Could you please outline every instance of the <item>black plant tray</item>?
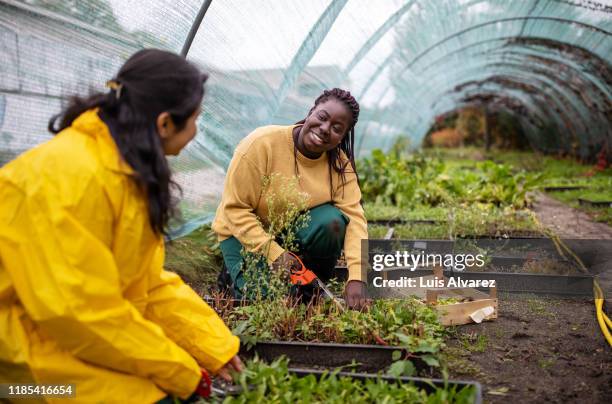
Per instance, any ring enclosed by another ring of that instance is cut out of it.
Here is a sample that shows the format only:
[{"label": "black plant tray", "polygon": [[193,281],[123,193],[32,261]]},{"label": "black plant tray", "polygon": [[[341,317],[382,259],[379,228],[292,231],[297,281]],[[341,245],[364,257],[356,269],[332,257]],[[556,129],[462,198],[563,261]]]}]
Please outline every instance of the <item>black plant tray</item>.
[{"label": "black plant tray", "polygon": [[595,201],[583,198],[578,198],[579,205],[583,205],[595,207],[612,207],[612,201]]},{"label": "black plant tray", "polygon": [[232,307],[232,308],[237,307],[248,306],[251,302],[248,300],[242,300],[230,298],[214,299],[207,295],[203,297],[203,299],[206,303],[212,307],[216,307],[216,303],[218,302],[226,304]]},{"label": "black plant tray", "polygon": [[[305,342],[271,341],[267,342],[258,342],[251,348],[241,346],[241,353],[248,357],[256,354],[266,361],[271,361],[283,355],[289,359],[291,364],[300,367],[331,369],[349,365],[354,361],[358,364],[356,368],[363,372],[376,372],[387,369],[393,362],[392,355],[394,351],[403,351],[401,347],[371,345],[359,344],[319,343]],[[433,369],[419,358],[410,358],[419,375],[433,375]]]},{"label": "black plant tray", "polygon": [[[380,379],[390,382],[411,383],[416,387],[424,390],[430,393],[436,388],[455,388],[459,390],[465,387],[471,387],[475,390],[473,404],[482,404],[482,388],[479,382],[449,380],[445,381],[441,379],[412,377],[404,377],[382,376],[374,374],[345,372],[337,372],[338,376],[350,377],[356,380],[363,381],[369,379]],[[304,377],[312,374],[319,379],[325,371],[290,367],[288,371],[300,377]]]},{"label": "black plant tray", "polygon": [[381,225],[390,226],[406,224],[438,224],[446,222],[445,220],[423,219],[399,219],[383,219],[369,220],[367,221],[368,225]]},{"label": "black plant tray", "polygon": [[513,240],[520,239],[542,239],[542,236],[536,232],[528,232],[528,234],[521,235],[521,234],[504,235],[502,236],[482,234],[472,235],[467,234],[457,235],[456,238],[459,239],[489,239],[500,240],[509,239]]},{"label": "black plant tray", "polygon": [[547,186],[543,187],[543,190],[547,192],[564,191],[568,191],[585,189],[586,187],[587,186],[579,185],[561,185],[559,186]]}]

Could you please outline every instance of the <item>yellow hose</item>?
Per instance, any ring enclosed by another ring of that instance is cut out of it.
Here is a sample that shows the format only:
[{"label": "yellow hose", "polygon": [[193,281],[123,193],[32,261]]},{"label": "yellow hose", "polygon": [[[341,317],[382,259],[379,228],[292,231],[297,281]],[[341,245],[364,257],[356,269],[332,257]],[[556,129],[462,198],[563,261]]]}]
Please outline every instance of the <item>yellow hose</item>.
[{"label": "yellow hose", "polygon": [[595,301],[597,318],[601,329],[606,339],[612,348],[612,336],[609,328],[612,328],[610,320],[603,310],[603,306],[604,300],[603,293],[601,289],[596,281],[594,281]]},{"label": "yellow hose", "polygon": [[603,313],[603,317],[605,322],[609,328],[612,328],[612,322],[605,313]]},{"label": "yellow hose", "polygon": [[[603,310],[604,298],[603,292],[598,284],[597,280],[593,279],[594,298],[595,304],[597,321],[604,336],[609,345],[612,347],[612,335],[610,331],[612,328],[612,322]],[[588,273],[588,270],[582,261],[559,237],[559,236],[550,230],[544,228],[533,212],[532,217],[542,233],[553,241],[558,252],[565,258],[564,251],[570,255],[578,264],[582,272]]]}]

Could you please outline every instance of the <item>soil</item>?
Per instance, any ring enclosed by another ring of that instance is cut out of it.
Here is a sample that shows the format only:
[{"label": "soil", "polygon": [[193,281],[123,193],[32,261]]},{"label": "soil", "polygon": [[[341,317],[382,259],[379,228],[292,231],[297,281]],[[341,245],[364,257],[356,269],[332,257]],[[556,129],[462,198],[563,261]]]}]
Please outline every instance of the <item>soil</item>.
[{"label": "soil", "polygon": [[612,228],[606,224],[602,223],[594,222],[589,215],[576,209],[571,208],[556,200],[542,193],[537,193],[533,209],[542,224],[556,233],[562,238],[582,238],[603,239],[612,240]]},{"label": "soil", "polygon": [[[494,321],[457,327],[446,350],[451,379],[478,380],[483,386],[483,403],[516,402],[551,402],[612,403],[612,350],[605,340],[597,323],[593,299],[554,299],[536,296],[499,295],[499,318]],[[568,207],[546,195],[538,194],[534,209],[540,221],[564,238],[592,238],[603,239],[612,238],[612,228],[604,224],[594,222],[585,214]]]},{"label": "soil", "polygon": [[495,403],[508,402],[612,403],[612,355],[596,323],[594,306],[591,301],[577,300],[553,300],[536,297],[518,297],[500,296],[499,307],[500,317],[494,321],[457,327],[454,336],[448,343],[449,368],[451,379],[475,380],[481,382],[483,389],[483,402]]}]

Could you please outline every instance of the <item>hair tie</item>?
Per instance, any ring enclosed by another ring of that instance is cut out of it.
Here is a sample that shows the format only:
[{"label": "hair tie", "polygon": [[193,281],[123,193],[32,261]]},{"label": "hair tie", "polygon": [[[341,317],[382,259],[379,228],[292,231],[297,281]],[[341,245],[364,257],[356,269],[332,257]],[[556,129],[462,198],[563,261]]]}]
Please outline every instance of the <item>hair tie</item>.
[{"label": "hair tie", "polygon": [[116,97],[117,101],[120,98],[122,89],[123,88],[123,84],[118,82],[114,80],[110,80],[106,82],[106,87],[116,92]]}]

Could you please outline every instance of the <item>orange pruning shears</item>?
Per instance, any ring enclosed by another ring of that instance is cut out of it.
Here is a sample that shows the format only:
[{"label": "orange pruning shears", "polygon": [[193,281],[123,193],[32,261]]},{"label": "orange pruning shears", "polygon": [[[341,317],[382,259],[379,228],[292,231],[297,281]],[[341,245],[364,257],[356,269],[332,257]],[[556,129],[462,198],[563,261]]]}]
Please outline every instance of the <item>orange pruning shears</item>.
[{"label": "orange pruning shears", "polygon": [[321,290],[322,290],[325,296],[330,299],[342,310],[345,310],[342,304],[316,275],[315,273],[307,268],[296,254],[289,252],[299,263],[299,267],[292,267],[290,273],[290,280],[291,284],[300,286],[301,285],[308,285],[313,283]]}]

